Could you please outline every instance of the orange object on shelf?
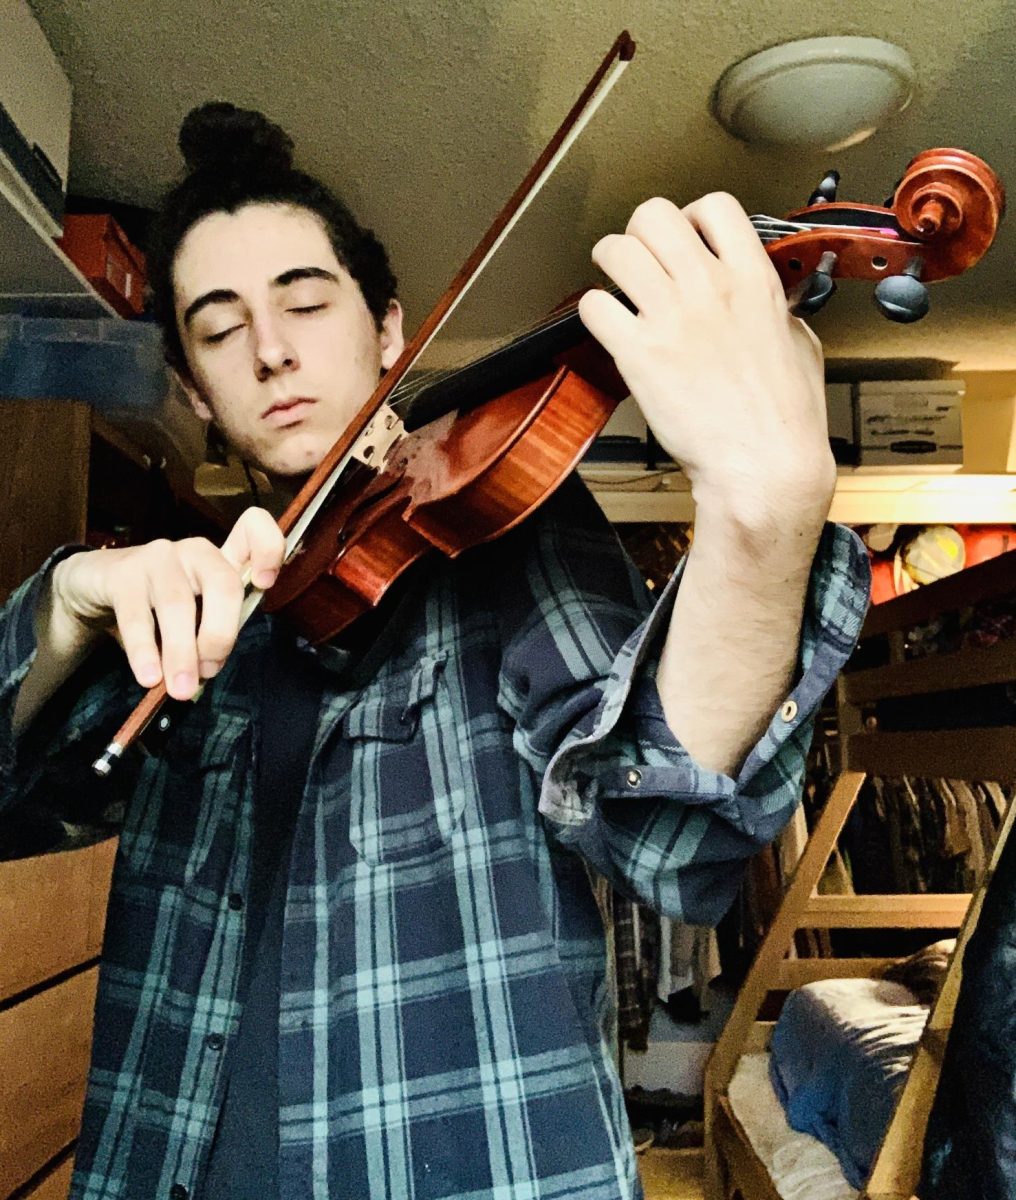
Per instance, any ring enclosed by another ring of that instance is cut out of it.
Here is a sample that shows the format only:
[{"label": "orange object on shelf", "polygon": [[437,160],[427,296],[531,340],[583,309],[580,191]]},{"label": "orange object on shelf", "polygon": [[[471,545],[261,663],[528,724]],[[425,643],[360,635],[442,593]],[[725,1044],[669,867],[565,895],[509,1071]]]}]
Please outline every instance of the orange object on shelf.
[{"label": "orange object on shelf", "polygon": [[878,604],[907,593],[934,580],[977,565],[1016,549],[1016,526],[1010,524],[988,525],[959,525],[922,527],[889,558],[869,549],[872,571],[871,602]]},{"label": "orange object on shelf", "polygon": [[966,546],[966,565],[972,566],[1012,550],[1016,548],[1016,528],[1012,525],[970,525],[957,527]]},{"label": "orange object on shelf", "polygon": [[56,242],[82,272],[96,290],[122,317],[138,316],[144,309],[144,292],[147,278],[144,255],[128,239],[118,224],[111,216],[103,214],[71,214],[64,217],[64,234]]}]

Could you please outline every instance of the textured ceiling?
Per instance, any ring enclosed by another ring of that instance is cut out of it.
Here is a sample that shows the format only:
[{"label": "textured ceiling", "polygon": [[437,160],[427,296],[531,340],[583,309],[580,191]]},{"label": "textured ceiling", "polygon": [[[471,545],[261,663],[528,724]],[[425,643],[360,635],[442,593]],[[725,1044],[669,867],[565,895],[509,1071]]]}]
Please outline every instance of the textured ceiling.
[{"label": "textured ceiling", "polygon": [[[366,0],[233,0],[29,0],[75,88],[70,184],[78,192],[149,206],[178,171],[175,132],[188,108],[211,97],[262,109],[294,135],[300,164],[333,185],[390,246],[411,325],[420,321],[526,169],[620,29],[628,27],[638,44],[636,60],[457,317],[435,359],[450,359],[469,345],[512,333],[596,277],[588,263],[589,247],[603,233],[621,228],[640,199],[662,193],[683,204],[707,190],[728,189],[751,211],[779,213],[800,205],[829,165],[840,168],[842,198],[881,202],[913,154],[926,147],[959,144],[983,156],[1010,183],[1016,180],[1016,0],[840,0],[682,0],[597,0],[434,0],[395,4]],[[743,146],[714,123],[707,108],[713,84],[728,64],[782,40],[834,33],[881,36],[907,48],[918,69],[917,93],[911,106],[869,142],[833,156],[788,154]],[[938,358],[972,368],[1016,368],[1016,240],[1011,219],[987,259],[964,277],[934,288],[932,314],[918,326],[903,328],[885,322],[871,306],[869,284],[846,284],[815,325],[831,358]]]}]

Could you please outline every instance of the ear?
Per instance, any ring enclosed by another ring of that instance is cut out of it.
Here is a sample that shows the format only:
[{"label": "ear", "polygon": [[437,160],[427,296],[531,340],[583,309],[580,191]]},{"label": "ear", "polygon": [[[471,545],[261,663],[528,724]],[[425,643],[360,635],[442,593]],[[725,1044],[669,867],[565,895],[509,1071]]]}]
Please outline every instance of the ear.
[{"label": "ear", "polygon": [[381,367],[386,370],[393,366],[401,354],[404,347],[403,322],[403,311],[399,302],[393,299],[389,305],[380,329]]},{"label": "ear", "polygon": [[202,396],[199,390],[189,375],[178,370],[174,370],[174,374],[180,386],[187,398],[195,414],[204,422],[210,422],[213,418],[212,411]]}]

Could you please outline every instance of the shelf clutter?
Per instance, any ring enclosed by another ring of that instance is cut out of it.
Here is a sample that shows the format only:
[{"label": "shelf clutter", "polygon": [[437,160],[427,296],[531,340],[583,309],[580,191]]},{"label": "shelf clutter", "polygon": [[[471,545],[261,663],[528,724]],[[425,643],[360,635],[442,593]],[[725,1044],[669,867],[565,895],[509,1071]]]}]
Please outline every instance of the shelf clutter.
[{"label": "shelf clutter", "polygon": [[[957,523],[972,524],[1016,522],[1016,474],[973,474],[955,466],[906,471],[877,467],[840,467],[829,520],[851,525],[882,523],[909,524]],[[611,522],[692,522],[695,510],[688,479],[676,468],[649,471],[627,465],[584,464],[579,471]]]},{"label": "shelf clutter", "polygon": [[0,150],[0,244],[10,251],[0,256],[0,313],[15,313],[22,316],[75,317],[109,317],[115,315],[113,307],[97,293],[82,273],[58,247],[36,213],[31,210],[5,166],[4,157]]},{"label": "shelf clutter", "polygon": [[[829,519],[846,524],[1007,524],[1016,521],[1016,372],[967,371],[959,378],[920,380],[881,380],[826,384],[830,445],[840,467]],[[688,481],[655,443],[632,398],[623,401],[579,469],[610,520],[618,522],[692,522],[695,506]]]},{"label": "shelf clutter", "polygon": [[0,244],[5,248],[0,258],[0,312],[32,316],[106,317],[114,311],[52,239],[61,235],[69,167],[72,100],[71,85],[26,0],[16,0],[4,6],[4,38],[0,40]]}]

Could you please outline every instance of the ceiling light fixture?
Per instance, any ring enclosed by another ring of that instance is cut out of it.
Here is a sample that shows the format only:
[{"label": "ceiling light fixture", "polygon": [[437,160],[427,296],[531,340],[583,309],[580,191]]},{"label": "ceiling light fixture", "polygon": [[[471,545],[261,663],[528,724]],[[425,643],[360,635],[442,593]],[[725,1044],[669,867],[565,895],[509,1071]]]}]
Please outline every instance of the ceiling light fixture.
[{"label": "ceiling light fixture", "polygon": [[915,73],[910,57],[902,48],[876,38],[849,36],[800,39],[758,52],[725,70],[714,91],[711,109],[719,122],[736,137],[748,142],[836,152],[865,140],[888,118],[906,108],[912,98]]}]

